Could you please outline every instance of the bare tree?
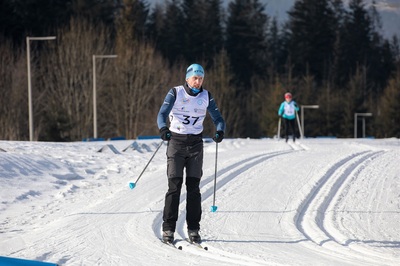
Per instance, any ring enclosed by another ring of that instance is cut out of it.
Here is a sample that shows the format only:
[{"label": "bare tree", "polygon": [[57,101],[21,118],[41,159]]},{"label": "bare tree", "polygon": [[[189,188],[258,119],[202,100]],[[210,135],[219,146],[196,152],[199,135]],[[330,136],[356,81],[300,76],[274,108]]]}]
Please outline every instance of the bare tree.
[{"label": "bare tree", "polygon": [[152,132],[154,134],[157,128],[156,117],[158,110],[155,105],[159,107],[162,102],[163,95],[162,90],[170,80],[166,65],[160,56],[156,54],[154,48],[148,45],[135,42],[119,42],[117,46],[117,51],[118,55],[117,64],[118,70],[115,77],[115,88],[108,94],[107,98],[110,104],[108,107],[113,119],[109,122],[115,124],[117,134],[126,136],[128,138],[135,138],[140,135]]},{"label": "bare tree", "polygon": [[164,96],[164,87],[171,82],[171,78],[174,74],[174,70],[169,68],[160,55],[157,54],[153,46],[147,44],[143,41],[139,42],[135,34],[135,22],[130,14],[131,10],[126,8],[117,22],[116,53],[118,54],[117,63],[118,70],[114,78],[115,80],[114,88],[105,94],[108,102],[108,112],[109,116],[105,127],[112,125],[115,129],[116,134],[124,136],[128,138],[135,138],[140,135],[158,133],[156,121],[157,112]]},{"label": "bare tree", "polygon": [[380,106],[375,115],[374,113],[374,118],[378,126],[377,133],[378,137],[393,137],[400,138],[400,115],[399,117],[400,104],[398,99],[400,99],[400,68],[393,76],[389,81],[388,86],[380,99]]},{"label": "bare tree", "polygon": [[[110,41],[110,32],[101,24],[88,23],[85,19],[72,19],[68,27],[59,30],[57,38],[57,44],[54,51],[46,56],[42,56],[43,64],[42,73],[43,81],[42,85],[45,90],[46,95],[40,103],[43,109],[41,118],[48,120],[46,126],[43,130],[42,134],[48,134],[55,131],[56,136],[48,136],[51,138],[59,138],[65,140],[76,140],[93,136],[93,75],[92,71],[93,67],[92,58],[93,55],[102,55],[112,53],[113,47]],[[111,60],[97,60],[96,65],[97,78],[104,79],[109,73],[109,68],[111,64],[116,63]]]},{"label": "bare tree", "polygon": [[28,136],[28,107],[26,69],[26,58],[23,50],[14,47],[10,41],[0,43],[0,126],[0,139],[7,140],[15,140],[26,139]]},{"label": "bare tree", "polygon": [[[204,87],[209,90],[214,98],[221,113],[225,120],[227,126],[226,131],[226,135],[236,135],[237,132],[240,132],[239,126],[240,126],[239,120],[242,118],[243,114],[239,108],[237,108],[234,89],[232,83],[233,77],[229,69],[229,60],[225,50],[221,50],[219,54],[215,56],[213,67],[210,69],[206,70],[206,76],[204,84]],[[215,128],[209,119],[205,123],[205,134],[209,134],[211,137],[215,132]]]}]

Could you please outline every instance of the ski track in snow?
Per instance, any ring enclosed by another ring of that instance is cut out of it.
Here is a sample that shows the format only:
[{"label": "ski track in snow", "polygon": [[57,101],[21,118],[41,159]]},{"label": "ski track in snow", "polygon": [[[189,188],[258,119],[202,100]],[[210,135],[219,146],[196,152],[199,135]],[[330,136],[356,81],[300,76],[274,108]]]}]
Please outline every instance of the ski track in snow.
[{"label": "ski track in snow", "polygon": [[0,201],[0,256],[18,257],[58,263],[62,265],[173,265],[397,265],[400,258],[400,235],[393,218],[399,220],[400,169],[396,160],[400,155],[399,143],[392,140],[370,142],[362,140],[303,140],[296,143],[272,140],[227,139],[219,145],[216,191],[217,212],[210,212],[209,207],[213,205],[215,168],[215,143],[205,143],[204,173],[201,184],[203,206],[202,233],[203,243],[209,250],[202,250],[184,241],[186,237],[186,192],[183,186],[180,202],[180,213],[175,236],[184,250],[171,249],[160,242],[164,196],[167,188],[165,151],[167,145],[163,145],[134,189],[129,190],[128,181],[134,181],[158,146],[159,141],[153,140],[94,143],[38,143],[1,141],[0,163],[2,191]]},{"label": "ski track in snow", "polygon": [[[217,188],[220,189],[241,174],[255,166],[269,159],[292,152],[290,151],[279,151],[270,153],[253,156],[244,160],[241,160],[229,166],[217,171],[218,180],[216,184]],[[212,259],[216,262],[224,263],[242,265],[254,265],[255,262],[260,265],[266,263],[261,260],[252,259],[245,256],[241,256],[225,252],[222,249],[218,250],[214,249],[214,254],[204,254],[203,252],[191,247],[188,251],[197,254],[201,254]],[[202,188],[210,187],[201,193],[203,202],[206,198],[213,197],[213,184],[215,176],[210,176],[202,180]],[[186,224],[184,219],[179,219],[176,230],[181,239],[185,239],[186,231]],[[162,212],[157,217],[154,223],[153,228],[155,234],[159,239],[161,236],[160,230],[162,222]],[[185,202],[186,192],[181,197],[181,203]],[[185,217],[185,211],[181,210],[179,217]],[[191,246],[186,244],[185,249]]]},{"label": "ski track in snow", "polygon": [[381,154],[384,151],[372,152],[367,151],[351,155],[338,162],[326,172],[326,173],[318,182],[316,186],[310,193],[303,205],[299,208],[297,217],[295,221],[297,227],[304,235],[308,239],[317,245],[325,247],[330,250],[335,251],[335,256],[345,259],[353,259],[356,261],[363,261],[367,253],[369,258],[364,262],[372,265],[376,265],[385,261],[389,263],[395,263],[395,260],[388,260],[380,254],[374,254],[373,250],[361,250],[356,245],[355,247],[349,246],[350,239],[348,239],[332,226],[334,205],[343,187],[349,178],[356,178],[362,168],[370,161]]}]

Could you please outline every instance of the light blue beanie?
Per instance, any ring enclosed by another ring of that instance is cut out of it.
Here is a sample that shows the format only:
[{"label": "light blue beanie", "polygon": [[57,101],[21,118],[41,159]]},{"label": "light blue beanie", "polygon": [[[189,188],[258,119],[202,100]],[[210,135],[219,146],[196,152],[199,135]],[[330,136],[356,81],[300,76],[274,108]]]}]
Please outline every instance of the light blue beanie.
[{"label": "light blue beanie", "polygon": [[186,75],[186,79],[187,79],[193,76],[200,76],[204,78],[205,73],[203,67],[201,65],[197,64],[191,64],[187,69]]}]

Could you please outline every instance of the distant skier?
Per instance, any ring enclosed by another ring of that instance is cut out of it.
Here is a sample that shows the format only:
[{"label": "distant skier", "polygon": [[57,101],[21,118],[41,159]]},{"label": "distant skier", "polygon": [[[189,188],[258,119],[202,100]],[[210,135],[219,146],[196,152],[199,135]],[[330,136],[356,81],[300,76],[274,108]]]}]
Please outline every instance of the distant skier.
[{"label": "distant skier", "polygon": [[[212,139],[217,143],[222,141],[224,137],[225,123],[218,109],[214,99],[209,92],[202,87],[204,79],[204,70],[202,66],[198,64],[193,64],[187,67],[185,84],[170,89],[166,96],[158,114],[157,122],[161,137],[164,141],[169,141],[167,151],[167,164],[168,190],[165,196],[165,203],[163,213],[163,242],[173,243],[174,239],[174,234],[178,217],[181,188],[184,182],[184,167],[185,169],[186,178],[185,182],[187,194],[186,199],[186,218],[189,240],[198,244],[201,240],[199,233],[202,210],[201,205],[200,181],[203,173],[203,138],[202,134],[203,128],[203,122],[208,112],[215,126],[216,131]],[[166,122],[169,116],[169,128]]]},{"label": "distant skier", "polygon": [[289,136],[289,127],[291,127],[291,129],[293,136],[293,142],[295,142],[296,131],[295,130],[295,125],[296,113],[299,109],[296,102],[292,100],[292,95],[290,92],[286,92],[284,96],[285,97],[285,101],[281,103],[280,107],[278,111],[278,115],[284,119],[285,123],[285,138],[287,143]]}]

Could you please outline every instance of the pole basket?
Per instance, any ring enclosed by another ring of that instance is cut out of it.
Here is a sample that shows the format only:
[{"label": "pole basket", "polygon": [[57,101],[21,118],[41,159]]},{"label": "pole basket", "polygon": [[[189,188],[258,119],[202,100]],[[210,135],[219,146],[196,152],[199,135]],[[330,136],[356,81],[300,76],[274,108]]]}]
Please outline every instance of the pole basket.
[{"label": "pole basket", "polygon": [[133,182],[130,182],[129,185],[130,189],[134,189],[136,186],[137,185]]}]

